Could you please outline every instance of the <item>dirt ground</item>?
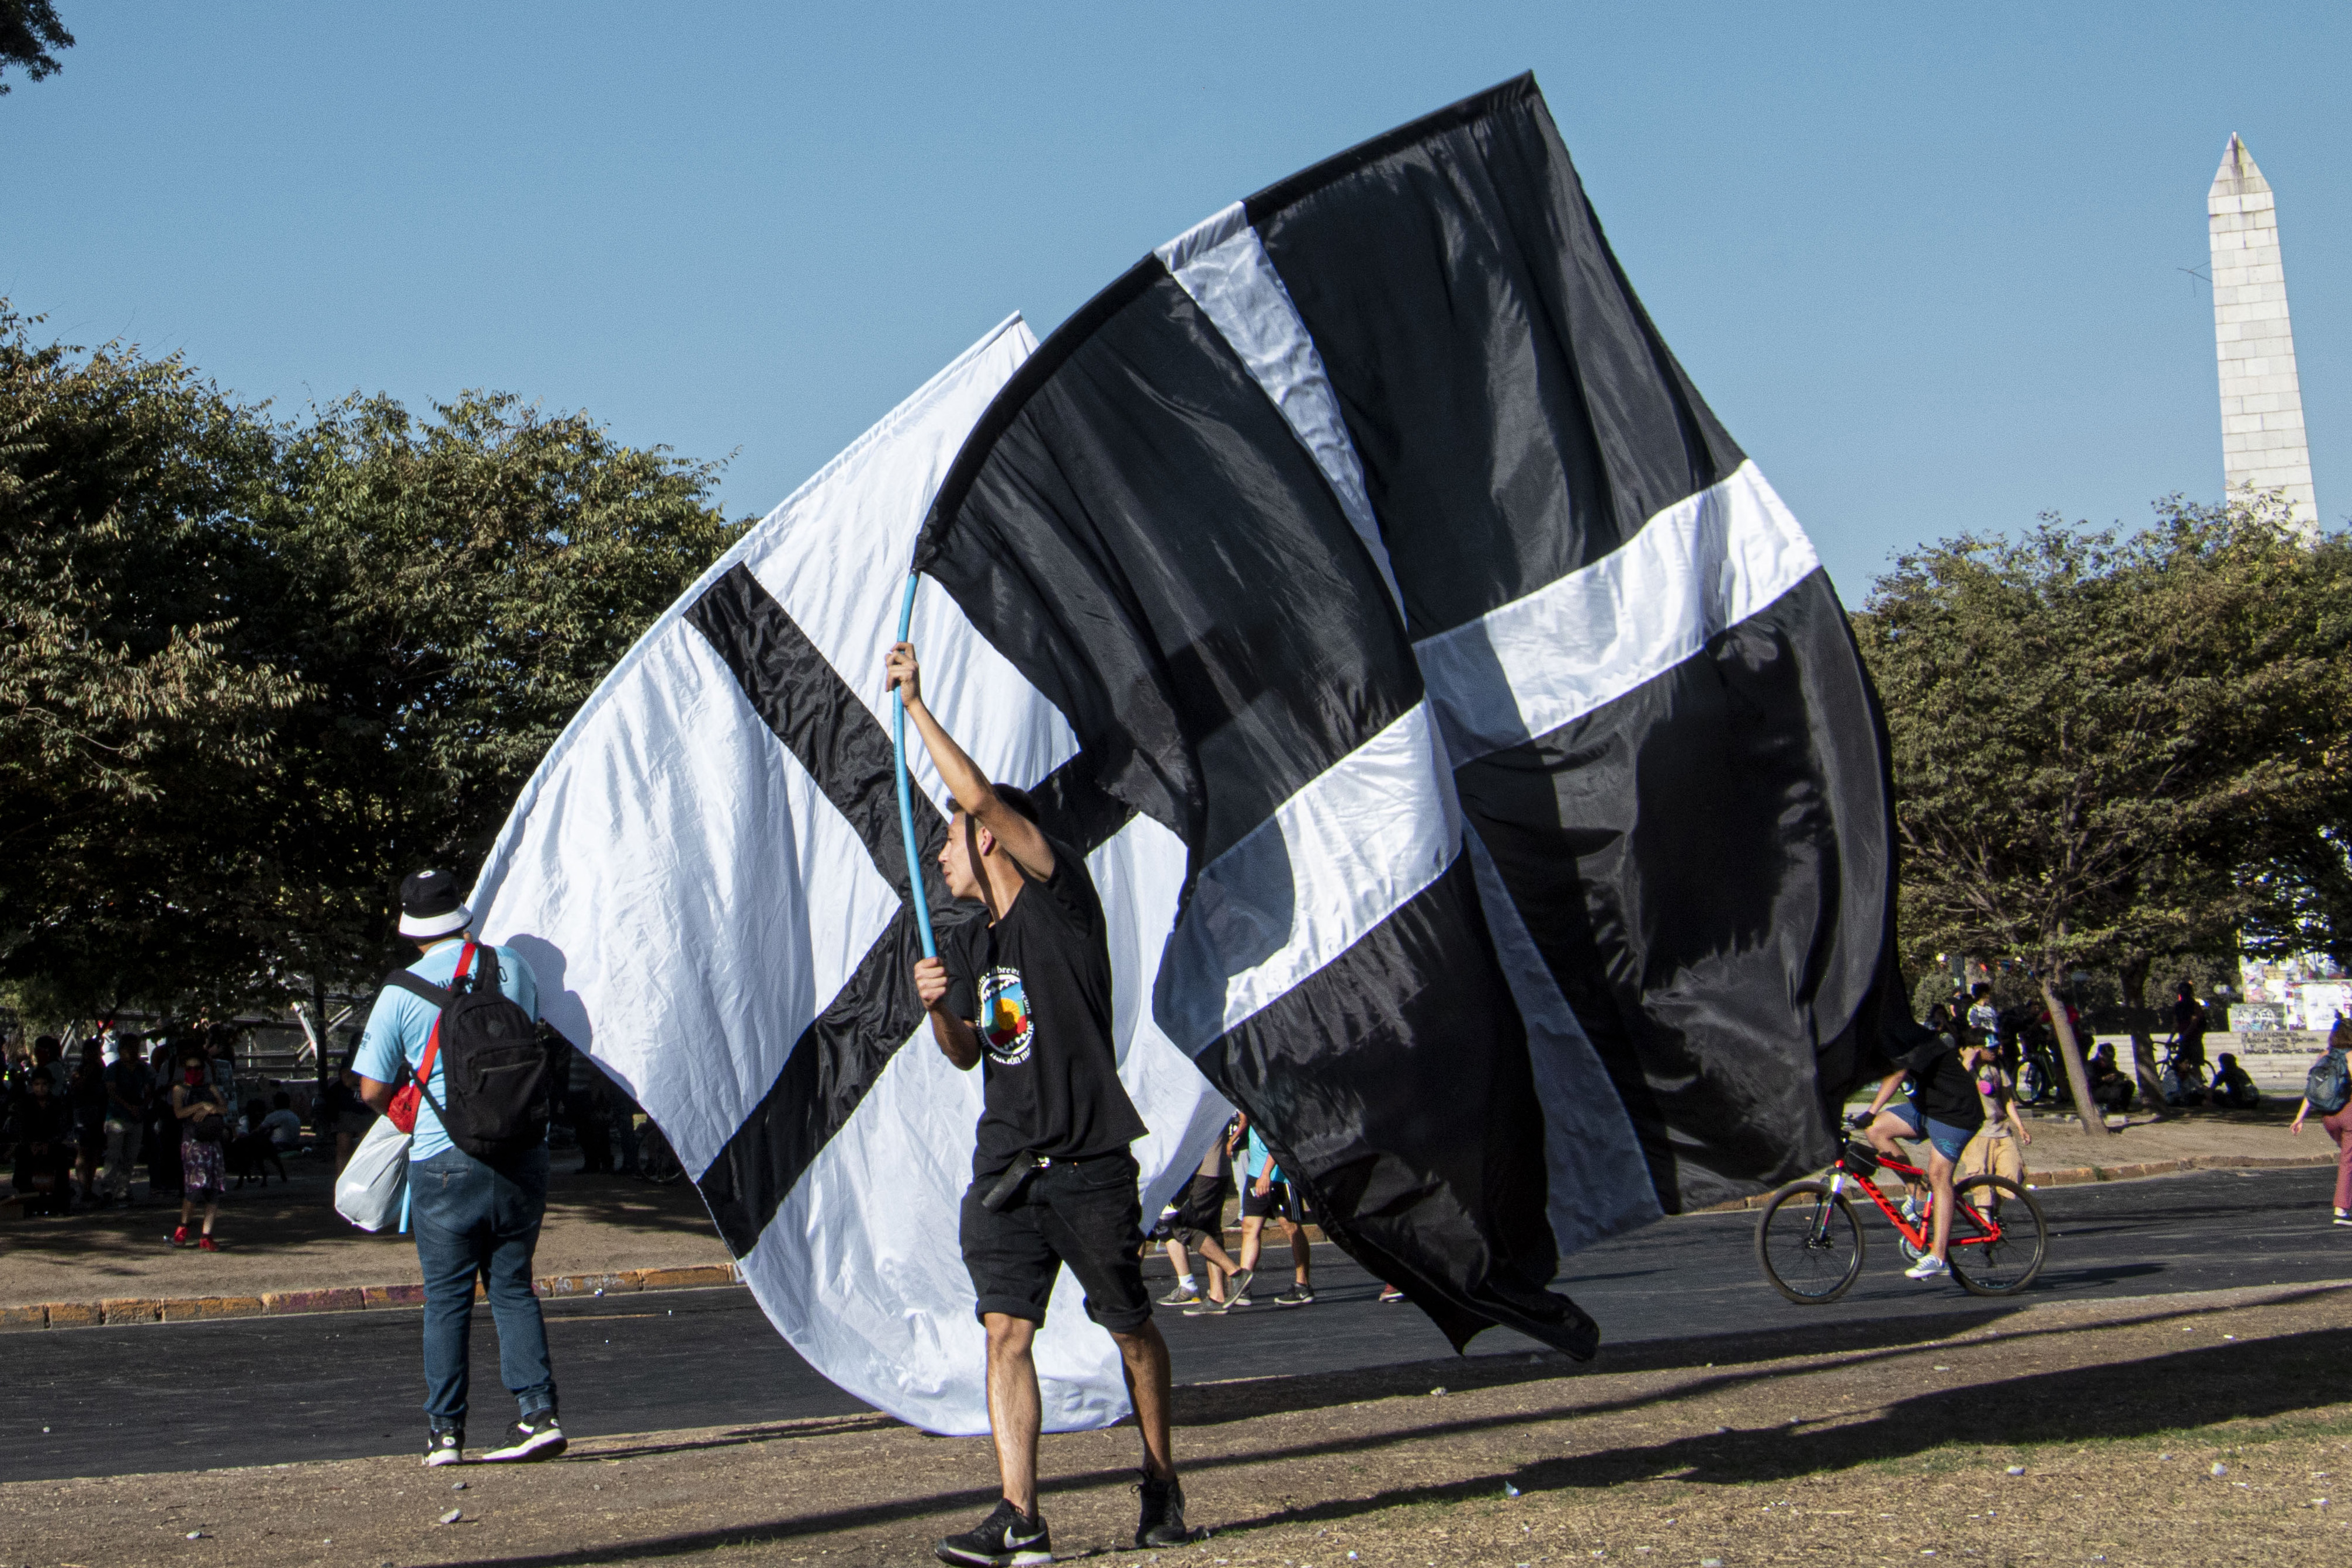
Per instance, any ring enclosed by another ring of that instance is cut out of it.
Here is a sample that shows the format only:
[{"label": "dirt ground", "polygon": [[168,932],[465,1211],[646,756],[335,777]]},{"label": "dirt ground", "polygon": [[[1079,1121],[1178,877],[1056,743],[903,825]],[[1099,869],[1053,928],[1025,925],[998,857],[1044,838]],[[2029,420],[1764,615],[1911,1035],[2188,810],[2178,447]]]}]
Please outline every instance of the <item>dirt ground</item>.
[{"label": "dirt ground", "polygon": [[[307,1157],[287,1162],[293,1182],[233,1191],[222,1205],[216,1227],[222,1251],[174,1250],[165,1241],[179,1215],[176,1203],[0,1224],[0,1306],[110,1297],[254,1296],[268,1291],[422,1282],[414,1239],[395,1233],[370,1237],[333,1214],[327,1162]],[[689,1185],[657,1186],[628,1178],[567,1173],[577,1157],[559,1157],[534,1267],[540,1275],[724,1264],[730,1258],[701,1201]],[[0,1564],[6,1563],[5,1539],[0,1537]]]},{"label": "dirt ground", "polygon": [[2200,1109],[2158,1122],[2135,1113],[2125,1129],[2098,1137],[2086,1133],[2071,1113],[2051,1106],[2026,1120],[2032,1142],[2024,1152],[2029,1170],[2051,1170],[2088,1165],[2106,1166],[2210,1155],[2283,1156],[2334,1156],[2336,1147],[2315,1121],[2299,1135],[2286,1132],[2297,1101],[2272,1100],[2252,1111],[2233,1111]]},{"label": "dirt ground", "polygon": [[[2022,1310],[1994,1321],[1806,1326],[1799,1316],[1768,1334],[1624,1351],[1580,1371],[1557,1357],[1494,1356],[1349,1374],[1252,1381],[1181,1390],[1179,1445],[1193,1522],[1214,1530],[1200,1545],[1125,1558],[1212,1568],[1480,1565],[1969,1563],[2334,1563],[2352,1543],[2338,1512],[2352,1506],[2352,1412],[2343,1370],[2352,1348],[2352,1284],[2224,1292]],[[0,1564],[502,1564],[519,1568],[688,1561],[731,1564],[896,1564],[929,1562],[930,1542],[993,1502],[993,1467],[984,1440],[937,1438],[873,1417],[597,1439],[554,1464],[426,1472],[407,1458],[190,1474],[0,1485]],[[1132,1531],[1134,1437],[1119,1430],[1047,1438],[1045,1514],[1064,1555],[1112,1549]]]}]

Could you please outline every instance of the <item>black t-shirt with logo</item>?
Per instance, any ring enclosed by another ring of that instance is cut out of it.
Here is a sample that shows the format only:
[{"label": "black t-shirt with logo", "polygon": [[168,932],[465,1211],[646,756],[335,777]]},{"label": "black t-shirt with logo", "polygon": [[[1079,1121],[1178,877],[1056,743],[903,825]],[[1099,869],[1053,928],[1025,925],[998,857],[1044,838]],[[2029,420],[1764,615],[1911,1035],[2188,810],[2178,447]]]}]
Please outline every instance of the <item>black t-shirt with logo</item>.
[{"label": "black t-shirt with logo", "polygon": [[1972,1130],[1982,1125],[1985,1116],[1973,1071],[1963,1063],[1954,1044],[1943,1036],[1931,1036],[1898,1058],[1912,1075],[1912,1100],[1925,1117],[1957,1128]]},{"label": "black t-shirt with logo", "polygon": [[1061,1160],[1116,1152],[1148,1131],[1118,1079],[1112,1035],[1112,978],[1103,909],[1082,858],[1066,845],[1048,838],[1055,867],[1047,879],[1030,879],[999,921],[972,921],[949,937],[941,952],[950,984],[946,1001],[951,1013],[972,1023],[982,1043],[984,1100],[973,1160],[976,1178],[1000,1173],[1024,1151]]}]

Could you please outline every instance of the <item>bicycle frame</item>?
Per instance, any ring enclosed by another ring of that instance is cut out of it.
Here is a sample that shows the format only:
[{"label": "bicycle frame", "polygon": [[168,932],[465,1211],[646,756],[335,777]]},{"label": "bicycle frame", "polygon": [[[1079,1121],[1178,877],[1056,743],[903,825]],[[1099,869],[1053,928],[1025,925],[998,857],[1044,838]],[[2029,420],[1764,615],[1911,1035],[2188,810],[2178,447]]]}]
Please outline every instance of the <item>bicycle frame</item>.
[{"label": "bicycle frame", "polygon": [[[1916,1228],[1903,1218],[1898,1208],[1888,1201],[1872,1175],[1849,1170],[1843,1153],[1828,1170],[1831,1195],[1843,1195],[1850,1183],[1867,1194],[1890,1223],[1920,1252],[1932,1250],[1933,1205],[1922,1216],[1922,1225]],[[2005,1237],[1997,1216],[1989,1216],[1970,1205],[1959,1203],[1955,1196],[1950,1247],[1993,1245]],[[1878,1168],[1927,1183],[1927,1172],[1899,1160],[1879,1156]],[[1975,1234],[1962,1234],[1964,1215]]]}]

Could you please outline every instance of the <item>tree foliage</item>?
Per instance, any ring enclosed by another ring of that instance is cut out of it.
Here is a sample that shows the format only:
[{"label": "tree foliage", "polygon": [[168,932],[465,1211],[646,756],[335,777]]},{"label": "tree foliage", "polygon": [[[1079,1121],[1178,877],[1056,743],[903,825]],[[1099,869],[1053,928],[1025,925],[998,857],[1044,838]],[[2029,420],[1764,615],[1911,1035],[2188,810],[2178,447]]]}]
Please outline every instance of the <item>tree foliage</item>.
[{"label": "tree foliage", "polygon": [[2160,505],[2157,526],[2135,534],[2064,526],[2050,519],[2018,542],[1962,537],[1905,557],[1877,586],[1854,627],[1887,709],[1904,867],[1900,932],[1913,957],[1951,949],[2019,958],[2047,983],[2075,966],[2116,967],[2142,996],[2149,966],[2165,956],[2227,947],[2267,900],[2250,868],[2314,834],[2345,787],[2352,704],[2343,598],[2349,558],[2341,538],[2306,546],[2271,502],[2201,508],[2175,499]]},{"label": "tree foliage", "polygon": [[[12,65],[24,69],[29,80],[39,80],[59,70],[59,63],[50,51],[72,47],[76,39],[62,26],[51,0],[0,0],[0,73]],[[0,79],[0,97],[12,90],[8,83]]]},{"label": "tree foliage", "polygon": [[391,952],[391,889],[402,874],[431,861],[469,874],[525,779],[598,678],[737,532],[709,503],[716,469],[624,445],[583,415],[548,416],[508,395],[468,394],[420,420],[387,398],[351,398],[290,424],[224,395],[174,357],[152,361],[114,345],[87,354],[32,342],[27,322],[0,311],[0,973],[85,1007],[145,1000],[273,1001],[369,976]]}]

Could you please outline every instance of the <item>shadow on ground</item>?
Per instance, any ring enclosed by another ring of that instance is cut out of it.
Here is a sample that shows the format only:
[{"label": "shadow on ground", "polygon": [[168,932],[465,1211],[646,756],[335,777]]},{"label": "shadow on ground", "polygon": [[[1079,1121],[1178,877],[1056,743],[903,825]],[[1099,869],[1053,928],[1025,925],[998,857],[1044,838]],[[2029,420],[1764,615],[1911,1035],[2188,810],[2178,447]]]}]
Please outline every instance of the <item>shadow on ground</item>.
[{"label": "shadow on ground", "polygon": [[[2140,1438],[2228,1422],[2272,1418],[2340,1403],[2340,1368],[2352,1352],[2352,1329],[2326,1329],[2238,1343],[2209,1343],[2178,1352],[1968,1384],[1902,1397],[1862,1418],[1716,1432],[1568,1456],[1440,1485],[1397,1489],[1222,1522],[1220,1536],[1277,1525],[1342,1521],[1407,1505],[1496,1497],[1507,1483],[1523,1491],[1587,1489],[1665,1478],[1700,1484],[1738,1485],[1843,1470],[1950,1445],[2039,1446]],[[1719,1376],[1608,1400],[1573,1399],[1500,1415],[1431,1421],[1389,1432],[1190,1459],[1191,1473],[1246,1468],[1461,1437],[1549,1420],[1596,1415],[1692,1401],[1789,1374],[1788,1357],[1838,1352],[1837,1369],[1852,1370],[2016,1316],[2016,1309],[1993,1306],[1939,1318],[1706,1339],[1610,1356],[1605,1371],[1723,1369]],[[1435,1361],[1365,1372],[1179,1387],[1177,1418],[1184,1428],[1332,1408],[1444,1386],[1449,1393],[1557,1379],[1573,1366],[1550,1353]],[[779,1544],[847,1531],[956,1516],[992,1501],[995,1488],[972,1488],[769,1521],[561,1552],[476,1559],[481,1568],[549,1568],[654,1561],[733,1545]],[[788,1427],[742,1428],[694,1440],[598,1446],[588,1458],[624,1458],[843,1432],[886,1424],[877,1416]],[[2037,1339],[2082,1331],[2081,1325],[2020,1319],[1997,1342],[2015,1352],[2031,1352]],[[1056,1477],[1055,1490],[1119,1486],[1135,1473],[1126,1468]],[[2212,1307],[2168,1311],[2157,1306],[2114,1327],[2212,1318]]]}]

